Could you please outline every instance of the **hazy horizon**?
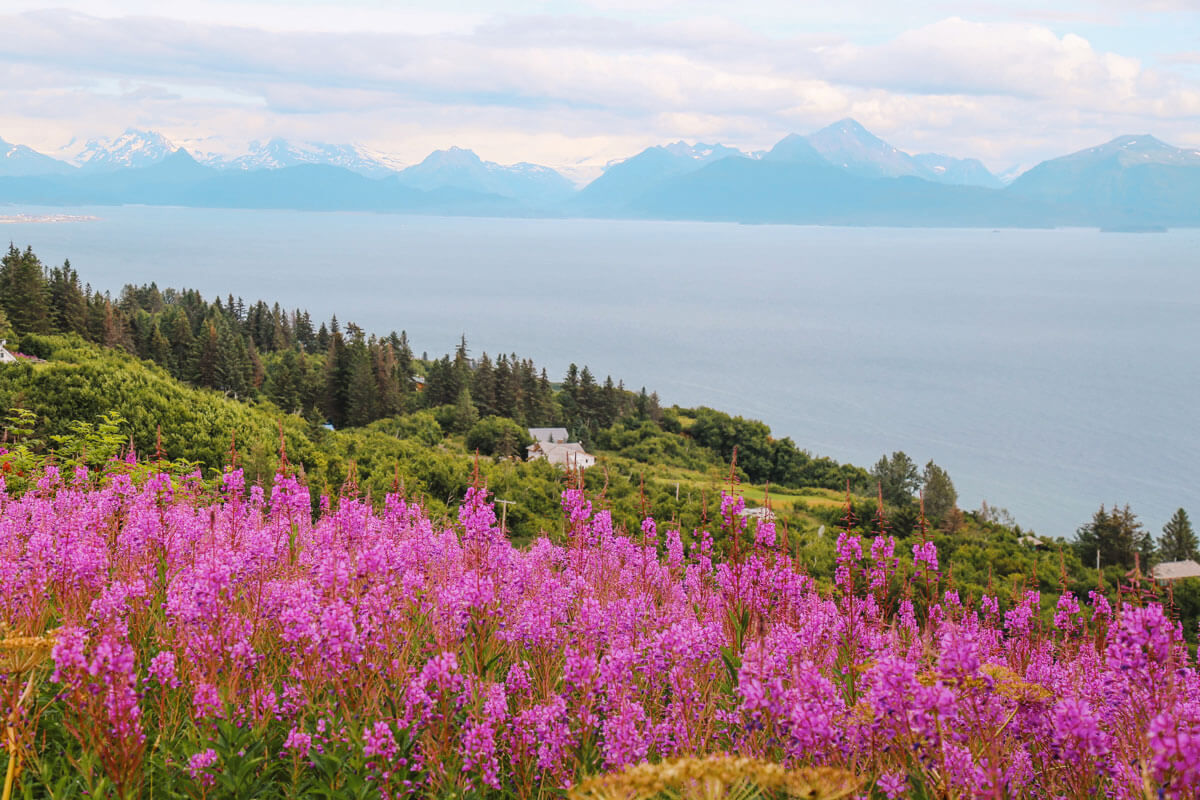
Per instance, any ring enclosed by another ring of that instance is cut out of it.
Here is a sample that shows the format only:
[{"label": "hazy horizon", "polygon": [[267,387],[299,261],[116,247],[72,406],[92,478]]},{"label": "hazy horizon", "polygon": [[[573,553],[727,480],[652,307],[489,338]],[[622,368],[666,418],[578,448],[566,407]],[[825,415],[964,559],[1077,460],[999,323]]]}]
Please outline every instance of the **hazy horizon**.
[{"label": "hazy horizon", "polygon": [[766,149],[788,133],[805,133],[850,116],[901,150],[977,158],[1000,174],[1128,134],[1150,134],[1179,147],[1200,147],[1200,49],[1188,31],[1196,9],[1190,2],[1059,4],[1053,12],[1028,2],[921,4],[901,10],[868,0],[839,5],[838,10],[760,2],[732,9],[718,3],[624,3],[619,0],[512,3],[499,13],[483,2],[388,4],[359,0],[347,4],[212,1],[167,8],[145,2],[63,3],[57,9],[18,0],[0,10],[9,41],[0,56],[0,138],[58,157],[73,155],[89,140],[111,138],[129,127],[156,130],[193,152],[231,155],[268,138],[358,144],[411,165],[435,149],[460,146],[498,163],[528,161],[558,168],[578,181],[649,146],[677,140],[724,144],[750,151]]}]

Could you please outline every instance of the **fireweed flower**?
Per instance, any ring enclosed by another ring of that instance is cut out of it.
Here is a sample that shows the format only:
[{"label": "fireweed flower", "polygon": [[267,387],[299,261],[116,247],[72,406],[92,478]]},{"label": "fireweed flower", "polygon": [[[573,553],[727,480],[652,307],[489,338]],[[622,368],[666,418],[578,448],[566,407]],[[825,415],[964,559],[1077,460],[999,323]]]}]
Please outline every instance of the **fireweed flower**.
[{"label": "fireweed flower", "polygon": [[927,570],[932,573],[937,573],[939,568],[938,555],[936,545],[931,541],[927,541],[921,544],[914,544],[912,548],[914,568],[917,574],[921,574],[923,570]]},{"label": "fireweed flower", "polygon": [[[220,717],[233,726],[264,726],[293,770],[310,770],[312,753],[373,762],[367,780],[388,797],[462,790],[533,794],[578,782],[580,764],[625,764],[739,749],[795,765],[856,764],[882,796],[904,796],[910,775],[959,796],[1143,796],[1146,780],[1164,797],[1192,797],[1200,783],[1200,676],[1170,611],[1155,603],[1115,607],[1093,591],[1088,639],[1082,637],[1084,614],[1072,595],[1056,596],[1055,629],[1043,629],[1036,591],[1007,602],[939,587],[937,597],[916,584],[897,597],[888,590],[896,563],[894,539],[842,533],[836,548],[837,586],[770,544],[765,525],[732,565],[703,528],[686,535],[646,518],[643,529],[626,532],[576,488],[562,493],[567,542],[544,537],[520,549],[500,535],[484,489],[468,494],[453,525],[435,521],[422,505],[391,494],[380,509],[356,498],[324,499],[316,516],[309,491],[293,476],[278,476],[268,495],[230,471],[215,491],[200,480],[126,470],[129,475],[30,475],[40,487],[15,496],[0,488],[0,612],[4,666],[26,656],[11,631],[38,631],[54,618],[53,668],[43,675],[59,712],[42,716],[40,726],[70,723],[45,737],[93,753],[109,779],[145,774],[164,713],[209,735]],[[216,740],[178,765],[209,786],[227,757]],[[914,572],[932,577],[941,566],[929,543],[914,552]],[[735,496],[726,496],[726,527],[745,528]]]},{"label": "fireweed flower", "polygon": [[162,651],[154,656],[148,668],[148,674],[164,688],[175,688],[179,686],[180,682],[176,675],[176,655],[170,651]]},{"label": "fireweed flower", "polygon": [[215,783],[215,777],[211,771],[218,760],[218,754],[214,749],[209,748],[191,755],[188,761],[188,771],[192,778],[209,787]]},{"label": "fireweed flower", "polygon": [[1073,632],[1078,625],[1078,616],[1081,611],[1078,599],[1072,593],[1065,593],[1058,598],[1054,623],[1055,627],[1067,633]]}]

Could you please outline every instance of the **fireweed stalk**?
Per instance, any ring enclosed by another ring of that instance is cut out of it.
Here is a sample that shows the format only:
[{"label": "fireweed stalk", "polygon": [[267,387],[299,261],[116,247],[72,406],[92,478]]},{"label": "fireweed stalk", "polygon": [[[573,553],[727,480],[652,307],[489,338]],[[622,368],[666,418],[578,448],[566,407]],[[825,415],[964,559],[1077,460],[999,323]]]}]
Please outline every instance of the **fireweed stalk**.
[{"label": "fireweed stalk", "polygon": [[[573,482],[563,493],[564,534],[515,549],[499,528],[485,486],[470,489],[454,522],[435,522],[421,506],[393,493],[377,508],[353,496],[321,499],[315,520],[309,491],[291,474],[278,475],[268,493],[230,470],[213,493],[194,480],[144,472],[63,477],[50,467],[19,497],[0,488],[0,619],[21,636],[56,628],[52,669],[36,702],[46,706],[19,781],[36,794],[81,781],[92,794],[123,797],[314,796],[397,797],[472,793],[530,798],[555,796],[590,775],[641,762],[736,754],[791,768],[835,768],[857,775],[868,797],[1195,797],[1200,783],[1200,679],[1178,626],[1159,604],[1046,598],[1056,624],[1039,625],[1040,595],[1024,592],[1005,608],[990,594],[971,604],[942,583],[935,545],[926,540],[902,563],[881,520],[871,541],[842,529],[833,586],[821,588],[767,522],[748,532],[736,493],[721,498],[721,521],[737,557],[719,559],[705,530],[687,536],[649,519],[632,535],[616,528],[602,503]],[[6,698],[20,674],[0,674]]]}]

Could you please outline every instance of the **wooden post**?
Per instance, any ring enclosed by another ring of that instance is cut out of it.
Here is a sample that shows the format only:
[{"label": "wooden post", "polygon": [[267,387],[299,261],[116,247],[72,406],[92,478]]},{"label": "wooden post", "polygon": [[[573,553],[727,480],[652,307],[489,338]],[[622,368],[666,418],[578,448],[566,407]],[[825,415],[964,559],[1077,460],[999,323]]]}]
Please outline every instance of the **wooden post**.
[{"label": "wooden post", "polygon": [[502,534],[507,535],[506,524],[507,507],[516,502],[509,500],[498,500],[494,502],[502,505],[502,515],[501,524]]}]

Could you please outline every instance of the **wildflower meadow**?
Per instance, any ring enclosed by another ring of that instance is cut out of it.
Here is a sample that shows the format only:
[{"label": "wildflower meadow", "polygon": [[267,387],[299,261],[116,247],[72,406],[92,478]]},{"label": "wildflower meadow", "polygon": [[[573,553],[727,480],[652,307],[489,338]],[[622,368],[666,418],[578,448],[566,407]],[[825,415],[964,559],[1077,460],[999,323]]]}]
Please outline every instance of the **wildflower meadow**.
[{"label": "wildflower meadow", "polygon": [[747,786],[773,796],[894,798],[1197,797],[1200,784],[1200,676],[1168,605],[1133,594],[1049,597],[1009,586],[973,599],[958,596],[931,542],[901,553],[883,524],[875,537],[837,533],[838,566],[832,580],[816,580],[770,520],[746,523],[736,491],[725,494],[711,535],[646,518],[639,531],[615,530],[602,496],[588,496],[569,477],[562,494],[563,527],[521,549],[509,542],[483,484],[469,489],[454,520],[437,520],[398,490],[377,507],[350,491],[315,500],[299,478],[285,471],[264,489],[229,469],[218,484],[148,468],[94,472],[48,466],[29,476],[27,491],[0,488],[0,691],[6,720],[4,797],[162,798],[647,797],[661,791]]}]

